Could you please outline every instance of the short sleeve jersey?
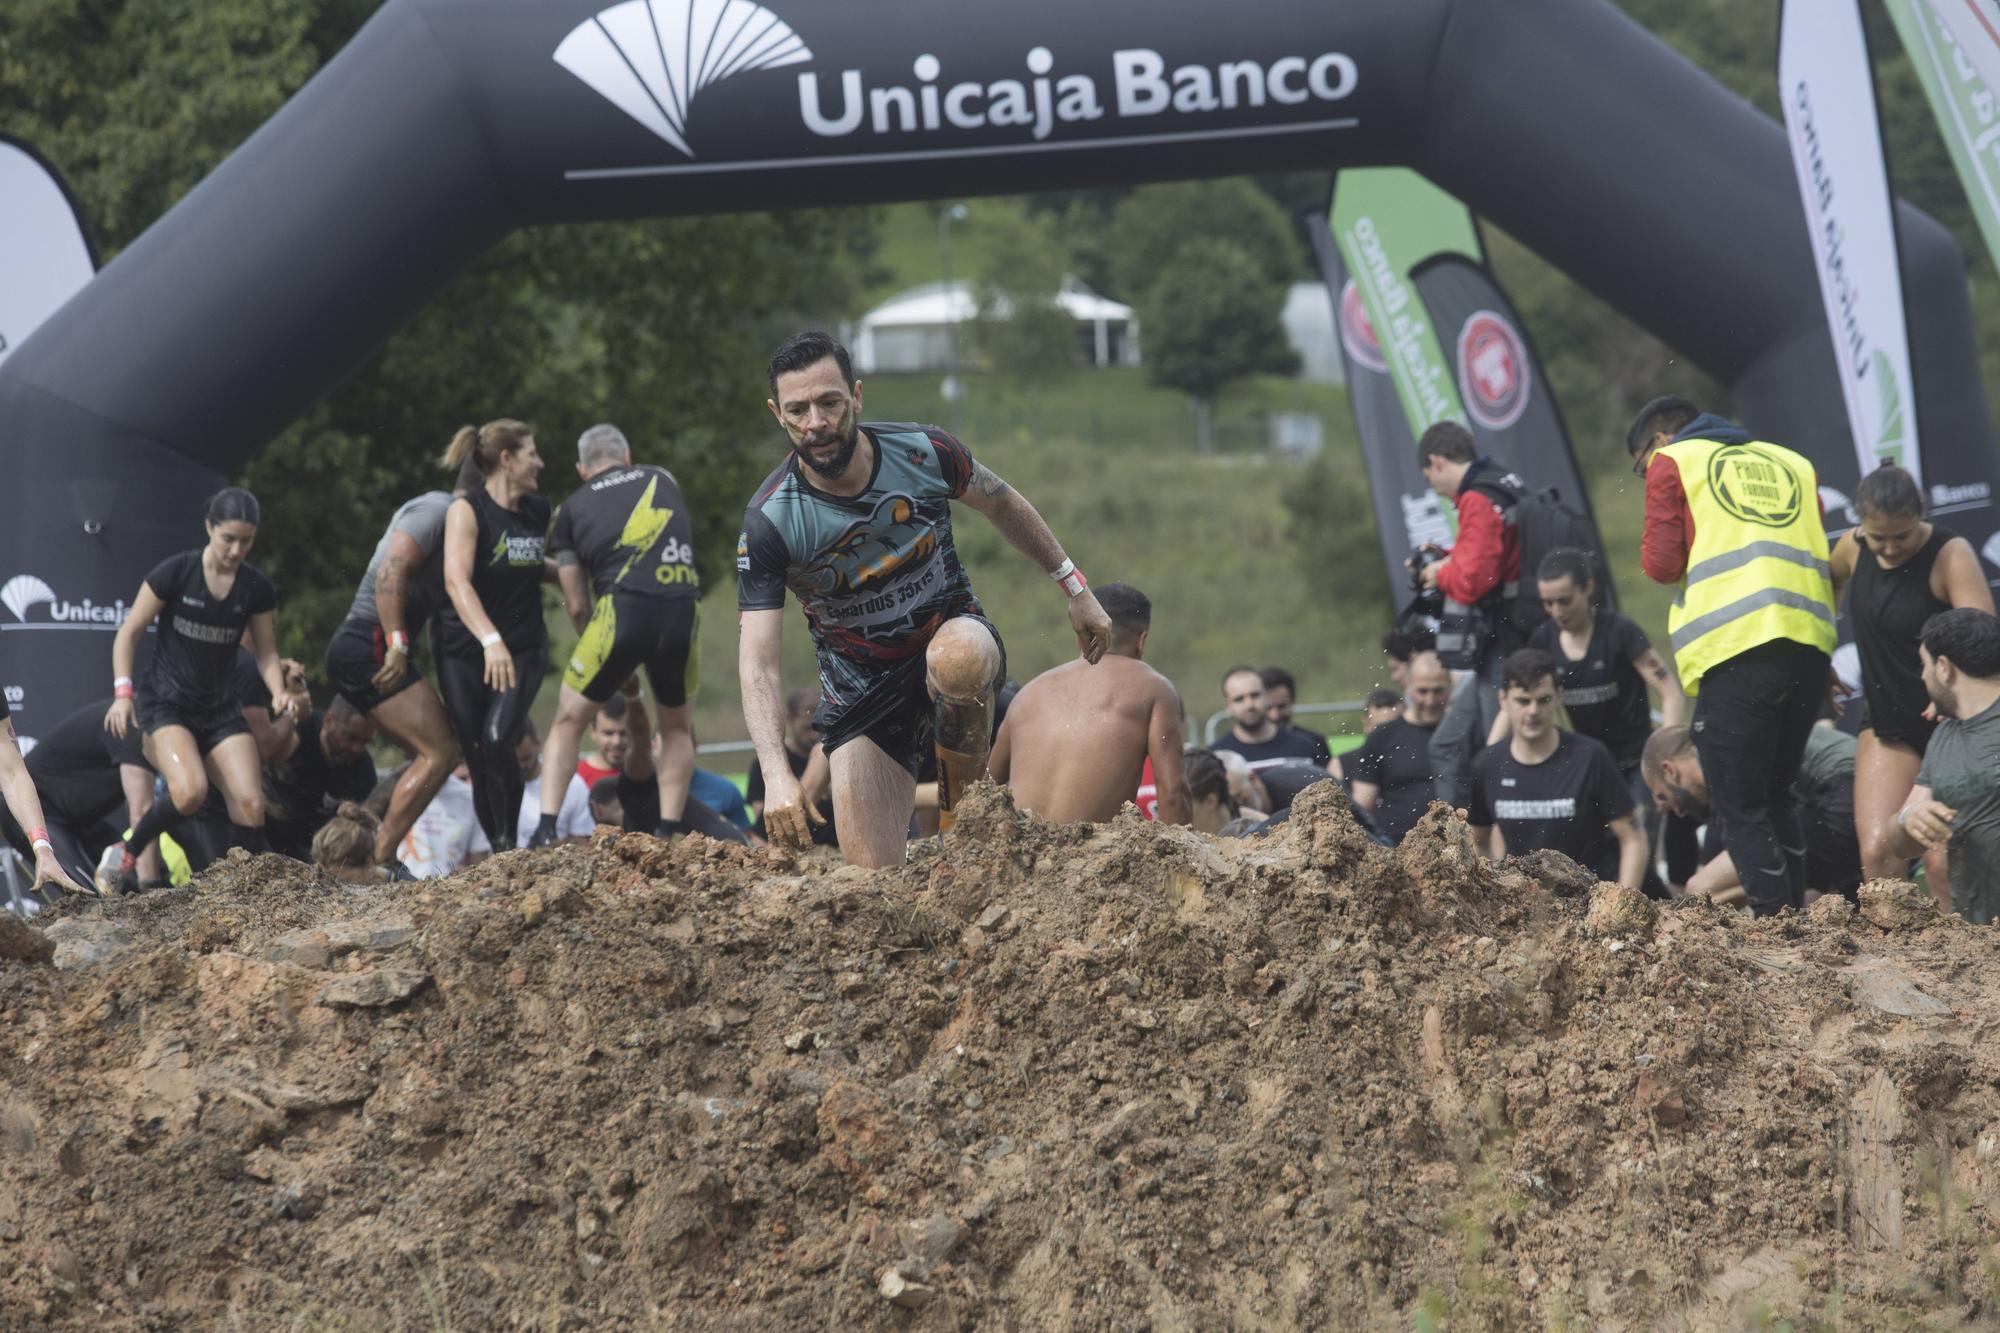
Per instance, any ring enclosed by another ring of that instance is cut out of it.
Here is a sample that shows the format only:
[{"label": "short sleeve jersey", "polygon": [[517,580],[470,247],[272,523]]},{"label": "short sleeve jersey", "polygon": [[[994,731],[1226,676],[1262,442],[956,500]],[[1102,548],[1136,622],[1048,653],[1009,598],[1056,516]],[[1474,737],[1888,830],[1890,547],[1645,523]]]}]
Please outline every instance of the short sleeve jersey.
[{"label": "short sleeve jersey", "polygon": [[[517,652],[540,647],[546,642],[547,632],[542,613],[541,584],[550,506],[544,497],[534,494],[522,495],[517,510],[504,509],[481,487],[466,495],[477,520],[471,583],[486,613],[510,650]],[[439,615],[445,649],[456,654],[475,657],[482,652],[476,638],[468,631],[452,606],[446,605]]]},{"label": "short sleeve jersey", "polygon": [[1602,741],[1623,768],[1637,763],[1652,729],[1647,688],[1635,664],[1652,646],[1641,628],[1622,612],[1599,611],[1583,659],[1568,659],[1561,646],[1559,627],[1552,620],[1541,623],[1530,637],[1529,646],[1549,653],[1557,661],[1560,693],[1576,733]]},{"label": "short sleeve jersey", "polygon": [[1386,836],[1398,843],[1428,809],[1435,793],[1435,771],[1430,755],[1430,743],[1437,726],[1420,726],[1399,715],[1370,732],[1361,747],[1343,759],[1343,768],[1350,781],[1377,786],[1379,795],[1373,818]]},{"label": "short sleeve jersey", "polygon": [[277,586],[247,561],[239,565],[227,596],[216,598],[206,581],[200,549],[169,557],[146,576],[145,583],[164,604],[157,623],[157,642],[142,684],[149,698],[169,700],[192,712],[220,708],[235,697],[233,675],[240,638],[253,616],[273,611],[277,603]]},{"label": "short sleeve jersey", "polygon": [[1468,806],[1468,823],[1480,827],[1499,824],[1510,856],[1543,849],[1561,852],[1604,879],[1615,879],[1618,866],[1617,842],[1607,827],[1611,820],[1632,814],[1635,803],[1609,751],[1595,739],[1561,731],[1557,749],[1540,764],[1526,765],[1513,758],[1509,740],[1487,747],[1474,761],[1474,782]]},{"label": "short sleeve jersey", "polygon": [[690,599],[699,596],[699,582],[695,571],[691,520],[676,481],[665,469],[650,464],[611,469],[588,482],[559,507],[549,537],[548,552],[559,560],[571,555],[590,577],[594,595],[601,597],[613,591]]},{"label": "short sleeve jersey", "polygon": [[980,609],[953,543],[949,501],[965,494],[975,467],[969,451],[951,435],[931,425],[869,424],[862,427],[875,444],[875,469],[865,490],[853,497],[832,496],[811,485],[793,454],[759,486],[747,509],[737,555],[740,610],[781,609],[787,589],[801,602],[814,642],[825,703],[837,707],[849,705],[888,667],[920,653],[944,620]]},{"label": "short sleeve jersey", "polygon": [[1953,910],[1975,925],[2000,920],[2000,705],[1999,701],[1972,718],[1944,720],[1930,738],[1916,783],[1929,788],[1933,798],[1956,811],[1951,824],[1948,865]]},{"label": "short sleeve jersey", "polygon": [[391,538],[400,533],[413,539],[424,558],[405,589],[404,630],[414,631],[423,625],[445,604],[443,547],[446,515],[453,497],[445,491],[431,491],[411,499],[397,509],[373,553],[347,616],[371,625],[380,625],[376,588],[378,574],[388,554]]},{"label": "short sleeve jersey", "polygon": [[1213,751],[1228,751],[1242,755],[1254,771],[1280,764],[1297,761],[1317,764],[1323,768],[1331,759],[1330,749],[1324,737],[1293,726],[1283,726],[1269,739],[1262,742],[1245,742],[1236,737],[1233,730],[1225,732],[1208,747]]}]

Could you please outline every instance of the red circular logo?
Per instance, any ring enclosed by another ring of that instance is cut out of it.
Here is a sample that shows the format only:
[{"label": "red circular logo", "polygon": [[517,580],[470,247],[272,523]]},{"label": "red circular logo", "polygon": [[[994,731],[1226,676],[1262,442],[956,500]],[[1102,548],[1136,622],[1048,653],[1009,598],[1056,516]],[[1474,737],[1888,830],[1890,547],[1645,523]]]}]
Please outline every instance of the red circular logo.
[{"label": "red circular logo", "polygon": [[1355,282],[1350,278],[1343,285],[1338,304],[1338,325],[1343,348],[1351,360],[1375,372],[1386,372],[1387,364]]},{"label": "red circular logo", "polygon": [[1528,403],[1530,382],[1528,356],[1524,342],[1510,322],[1495,311],[1483,310],[1473,313],[1463,324],[1457,343],[1457,367],[1461,393],[1471,418],[1484,429],[1496,431],[1508,429],[1520,419]]}]

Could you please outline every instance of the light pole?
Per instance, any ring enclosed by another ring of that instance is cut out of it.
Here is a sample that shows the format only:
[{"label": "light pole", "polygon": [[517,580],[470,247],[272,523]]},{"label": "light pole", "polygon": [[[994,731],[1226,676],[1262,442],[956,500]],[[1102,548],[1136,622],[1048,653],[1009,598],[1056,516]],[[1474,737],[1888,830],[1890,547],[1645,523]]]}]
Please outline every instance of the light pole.
[{"label": "light pole", "polygon": [[957,337],[957,316],[952,274],[950,238],[952,223],[964,220],[968,210],[961,203],[940,208],[938,224],[943,297],[945,303],[947,342],[947,375],[942,388],[942,395],[949,406],[951,431],[956,437],[961,431],[961,407],[964,391],[959,376]]}]

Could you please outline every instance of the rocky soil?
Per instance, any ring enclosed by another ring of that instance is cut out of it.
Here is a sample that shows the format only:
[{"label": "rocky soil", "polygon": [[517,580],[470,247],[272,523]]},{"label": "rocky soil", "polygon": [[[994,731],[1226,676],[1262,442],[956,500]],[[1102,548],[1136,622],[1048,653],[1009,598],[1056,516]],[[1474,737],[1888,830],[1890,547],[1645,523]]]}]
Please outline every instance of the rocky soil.
[{"label": "rocky soil", "polygon": [[1486,866],[1441,806],[1394,852],[1366,841],[1331,784],[1311,790],[1282,835],[1226,844],[1128,817],[1098,828],[1040,824],[982,787],[947,842],[892,873],[690,839],[671,848],[637,835],[505,856],[448,880],[362,893],[275,858],[231,859],[188,889],[50,912],[35,930],[0,916],[0,1327],[73,1329],[1660,1328],[1979,1326],[1999,1319],[2000,933],[1940,918],[1910,886],[1882,882],[1796,918],[1757,922],[1694,903],[1656,907],[1551,857]]}]

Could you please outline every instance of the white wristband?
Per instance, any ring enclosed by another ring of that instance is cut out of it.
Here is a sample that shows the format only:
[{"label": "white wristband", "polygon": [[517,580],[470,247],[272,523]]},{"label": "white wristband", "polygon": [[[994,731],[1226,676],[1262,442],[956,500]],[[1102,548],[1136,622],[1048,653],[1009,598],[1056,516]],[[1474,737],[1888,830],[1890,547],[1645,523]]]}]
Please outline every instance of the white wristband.
[{"label": "white wristband", "polygon": [[502,643],[502,635],[497,632],[491,632],[480,637],[479,641],[482,647],[490,647]]},{"label": "white wristband", "polygon": [[388,647],[400,651],[407,651],[408,645],[408,639],[405,631],[399,630],[390,633],[388,637]]},{"label": "white wristband", "polygon": [[121,687],[133,685],[133,679],[128,676],[119,676],[114,678],[114,689]]},{"label": "white wristband", "polygon": [[1072,560],[1067,558],[1054,570],[1050,572],[1051,579],[1063,587],[1069,597],[1075,598],[1088,588],[1087,581],[1082,573],[1077,570]]},{"label": "white wristband", "polygon": [[51,841],[44,837],[35,839],[32,843],[32,849],[39,851],[45,849],[53,852],[53,847]]}]

